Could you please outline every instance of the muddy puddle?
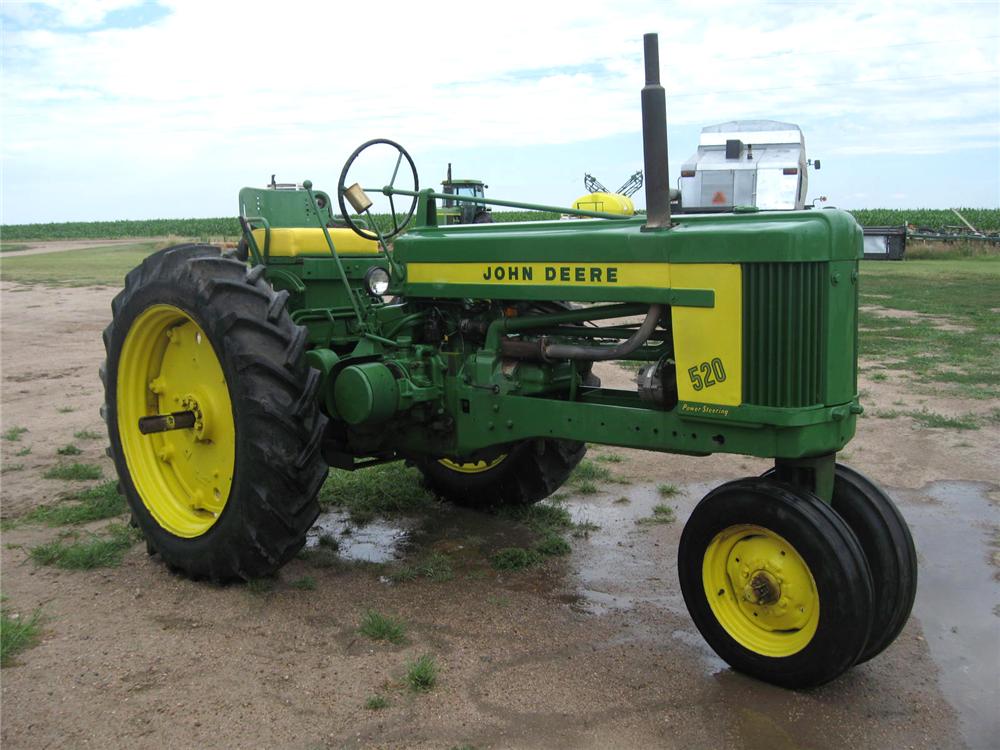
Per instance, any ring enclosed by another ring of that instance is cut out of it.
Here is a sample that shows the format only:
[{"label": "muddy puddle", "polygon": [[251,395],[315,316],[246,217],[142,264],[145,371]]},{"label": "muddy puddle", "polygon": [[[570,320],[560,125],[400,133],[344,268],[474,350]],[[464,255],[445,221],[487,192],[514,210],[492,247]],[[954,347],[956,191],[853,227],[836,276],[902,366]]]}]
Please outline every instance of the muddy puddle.
[{"label": "muddy puddle", "polygon": [[964,739],[973,748],[996,747],[1000,733],[1000,615],[1000,570],[992,561],[1000,532],[1000,508],[989,500],[988,493],[998,487],[982,483],[941,481],[929,484],[921,490],[893,492],[911,527],[918,553],[918,588],[914,611],[922,626],[932,657],[940,668],[939,681],[946,698],[958,712]]}]

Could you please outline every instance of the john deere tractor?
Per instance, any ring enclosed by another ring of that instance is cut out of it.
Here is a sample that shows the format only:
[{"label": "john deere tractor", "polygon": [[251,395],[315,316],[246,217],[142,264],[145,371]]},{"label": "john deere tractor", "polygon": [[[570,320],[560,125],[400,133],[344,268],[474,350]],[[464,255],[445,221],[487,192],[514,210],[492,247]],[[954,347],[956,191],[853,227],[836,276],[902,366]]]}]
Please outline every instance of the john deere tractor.
[{"label": "john deere tractor", "polygon": [[[105,410],[114,461],[133,514],[150,547],[170,566],[198,579],[247,579],[272,573],[298,552],[318,513],[317,494],[329,470],[357,471],[389,461],[410,461],[440,496],[456,504],[481,508],[538,502],[560,488],[591,442],[690,456],[733,453],[774,459],[771,471],[719,485],[696,506],[683,529],[678,556],[679,583],[693,621],[710,645],[733,667],[772,683],[794,687],[817,685],[878,654],[896,638],[910,614],[916,583],[915,552],[907,526],[890,499],[875,483],[835,459],[855,433],[857,415],[858,264],[863,232],[848,213],[833,210],[766,213],[749,208],[714,214],[670,216],[665,107],[655,35],[647,35],[642,105],[647,215],[631,216],[469,197],[474,202],[576,214],[582,221],[440,226],[437,202],[467,198],[420,188],[414,161],[399,144],[381,139],[364,144],[349,156],[334,196],[312,188],[241,190],[239,198],[243,240],[233,251],[195,243],[161,250],[128,274],[106,331]],[[366,189],[350,179],[357,157],[376,146],[393,149],[395,167],[388,185]],[[591,367],[609,359],[640,364],[635,389],[602,388]],[[387,225],[369,214],[375,193],[394,201]]]}]

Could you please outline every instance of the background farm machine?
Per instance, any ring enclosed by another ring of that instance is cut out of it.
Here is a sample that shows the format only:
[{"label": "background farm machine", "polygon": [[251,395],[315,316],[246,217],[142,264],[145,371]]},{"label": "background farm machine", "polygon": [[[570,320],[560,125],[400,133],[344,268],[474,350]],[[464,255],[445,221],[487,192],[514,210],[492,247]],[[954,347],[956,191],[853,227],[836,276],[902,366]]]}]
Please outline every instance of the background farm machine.
[{"label": "background farm machine", "polygon": [[[592,220],[449,226],[438,221],[441,200],[552,210],[535,205],[420,190],[415,166],[403,147],[383,139],[367,142],[347,159],[335,197],[348,228],[336,226],[331,196],[304,181],[300,190],[243,189],[239,199],[244,241],[232,252],[205,245],[182,245],[157,252],[128,274],[106,333],[105,410],[114,461],[133,513],[152,551],[186,575],[221,580],[269,575],[298,552],[319,511],[316,497],[329,469],[353,470],[400,459],[413,463],[442,498],[474,507],[536,502],[557,491],[592,442],[693,456],[723,452],[774,458],[770,472],[725,483],[702,499],[685,524],[678,554],[679,584],[695,624],[714,649],[734,667],[764,680],[791,687],[817,685],[878,654],[895,639],[907,619],[916,587],[915,555],[907,527],[884,491],[834,458],[855,433],[857,414],[857,290],[861,232],[851,215],[836,210],[670,215],[665,107],[655,34],[645,37],[646,84],[642,96],[647,215],[635,216],[555,208]],[[365,189],[348,178],[359,156],[376,147],[394,149],[395,167],[388,185],[366,191],[409,203],[385,228],[357,221],[372,206]],[[640,362],[636,389],[602,388],[591,367],[601,359]]]}]

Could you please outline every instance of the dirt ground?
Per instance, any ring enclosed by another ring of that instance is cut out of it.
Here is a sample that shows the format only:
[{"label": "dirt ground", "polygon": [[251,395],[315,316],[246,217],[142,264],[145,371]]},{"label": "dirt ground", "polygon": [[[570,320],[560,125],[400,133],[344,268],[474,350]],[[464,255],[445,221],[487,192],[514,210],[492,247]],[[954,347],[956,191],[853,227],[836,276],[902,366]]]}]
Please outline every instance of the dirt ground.
[{"label": "dirt ground", "polygon": [[[573,542],[573,554],[526,573],[496,574],[471,553],[452,581],[392,583],[369,564],[316,567],[307,560],[293,559],[270,592],[192,582],[172,574],[138,544],[118,568],[66,572],[32,564],[25,549],[58,536],[58,529],[22,524],[3,532],[2,582],[6,608],[45,615],[41,641],[3,669],[0,739],[4,748],[93,747],[476,748],[918,748],[989,747],[999,733],[1000,584],[997,580],[1000,427],[993,423],[973,432],[921,428],[908,418],[865,418],[844,459],[888,487],[912,526],[920,557],[921,584],[914,616],[889,650],[822,689],[790,693],[731,672],[706,646],[686,613],[676,579],[676,548],[683,521],[701,496],[717,483],[763,470],[767,463],[735,456],[688,458],[615,449],[626,460],[612,469],[632,482],[567,501],[575,519],[595,521],[601,529]],[[3,518],[11,519],[72,489],[73,484],[41,478],[43,470],[59,462],[56,448],[75,441],[85,452],[74,460],[99,464],[113,477],[103,440],[72,440],[76,430],[102,430],[98,370],[113,289],[27,287],[3,283],[1,427],[26,426],[19,443],[3,442],[3,466],[24,465],[0,476]],[[491,549],[517,531],[497,517],[442,508],[412,521],[395,554],[415,559],[429,550]],[[938,398],[918,392],[891,370],[887,381],[862,381],[866,409],[899,405],[957,415],[994,409],[998,403]],[[398,647],[373,643],[358,634],[357,625],[367,609],[398,615],[409,624],[407,641]],[[412,694],[399,685],[407,660],[432,653],[441,667],[439,684],[427,694]],[[661,481],[678,484],[677,524],[643,526],[634,521],[649,515]],[[600,372],[606,383],[630,387],[631,375],[609,365]],[[364,709],[365,699],[378,692],[391,704],[378,712]],[[289,584],[307,575],[316,579],[316,590],[298,590]]]}]

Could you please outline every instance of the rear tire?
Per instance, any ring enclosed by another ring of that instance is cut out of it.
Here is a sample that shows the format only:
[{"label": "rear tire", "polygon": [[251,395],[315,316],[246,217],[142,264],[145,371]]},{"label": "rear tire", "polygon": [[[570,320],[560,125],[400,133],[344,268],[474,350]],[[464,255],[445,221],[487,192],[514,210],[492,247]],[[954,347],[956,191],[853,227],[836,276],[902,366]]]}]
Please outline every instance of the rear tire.
[{"label": "rear tire", "polygon": [[457,505],[478,509],[484,509],[506,505],[525,505],[540,501],[557,491],[586,454],[586,444],[575,440],[523,440],[511,446],[492,448],[462,459],[420,459],[417,463],[427,486],[441,497]]},{"label": "rear tire", "polygon": [[[104,332],[107,359],[103,369],[106,417],[113,458],[125,496],[150,549],[157,551],[167,565],[195,578],[250,579],[273,573],[302,547],[320,508],[315,498],[328,470],[318,450],[326,420],[317,409],[318,373],[305,365],[305,329],[293,324],[285,306],[288,294],[274,291],[263,277],[262,265],[248,271],[244,264],[207,245],[180,245],[153,254],[127,275],[124,290],[112,301],[113,321]],[[193,428],[140,436],[135,417],[170,411],[177,402],[204,413],[204,434]],[[175,358],[190,351],[193,359]]]}]

